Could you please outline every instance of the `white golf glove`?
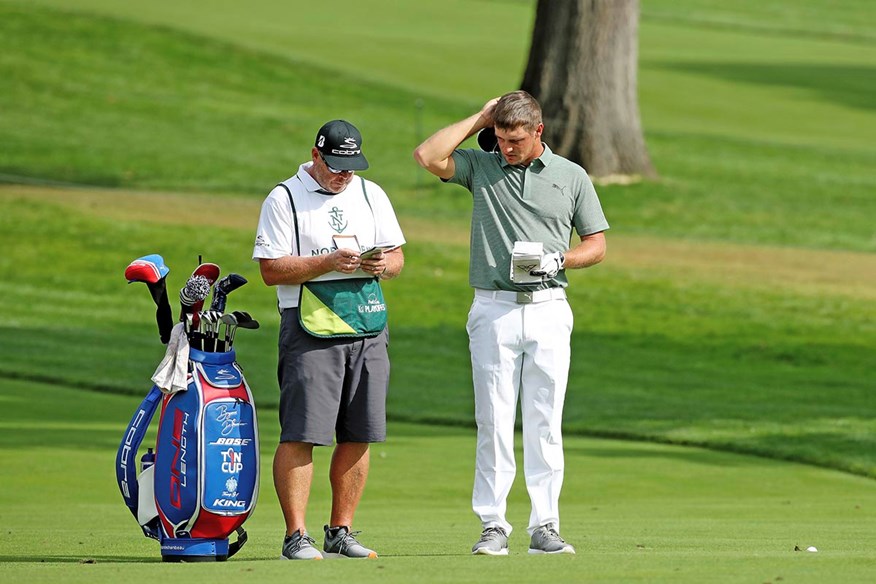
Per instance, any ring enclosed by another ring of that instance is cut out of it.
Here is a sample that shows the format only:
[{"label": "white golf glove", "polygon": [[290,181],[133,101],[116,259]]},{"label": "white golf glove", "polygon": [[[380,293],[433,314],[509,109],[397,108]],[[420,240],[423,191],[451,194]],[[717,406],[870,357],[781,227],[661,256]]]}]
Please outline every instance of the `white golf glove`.
[{"label": "white golf glove", "polygon": [[561,252],[554,252],[556,253],[547,254],[542,257],[540,267],[530,271],[530,275],[547,279],[553,279],[564,266],[565,258]]}]

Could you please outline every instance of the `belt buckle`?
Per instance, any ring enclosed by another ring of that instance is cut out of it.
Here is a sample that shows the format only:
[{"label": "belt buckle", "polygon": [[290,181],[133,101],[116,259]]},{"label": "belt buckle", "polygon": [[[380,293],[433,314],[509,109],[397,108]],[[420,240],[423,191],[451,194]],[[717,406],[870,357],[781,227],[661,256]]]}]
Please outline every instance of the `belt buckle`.
[{"label": "belt buckle", "polygon": [[528,304],[533,302],[533,295],[534,295],[533,291],[518,291],[516,294],[516,302],[520,304]]}]

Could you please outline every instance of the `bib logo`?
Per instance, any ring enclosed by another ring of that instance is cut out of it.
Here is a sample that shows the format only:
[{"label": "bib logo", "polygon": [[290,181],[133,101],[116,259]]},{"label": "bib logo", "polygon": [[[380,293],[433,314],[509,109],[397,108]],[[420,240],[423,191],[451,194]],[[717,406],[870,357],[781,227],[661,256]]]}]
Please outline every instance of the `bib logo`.
[{"label": "bib logo", "polygon": [[337,233],[342,233],[348,226],[348,222],[344,220],[343,214],[343,210],[337,207],[333,207],[329,213],[329,226]]},{"label": "bib logo", "polygon": [[372,293],[368,296],[367,300],[368,304],[366,305],[358,305],[358,313],[369,313],[386,312],[386,305],[380,302],[376,295]]}]

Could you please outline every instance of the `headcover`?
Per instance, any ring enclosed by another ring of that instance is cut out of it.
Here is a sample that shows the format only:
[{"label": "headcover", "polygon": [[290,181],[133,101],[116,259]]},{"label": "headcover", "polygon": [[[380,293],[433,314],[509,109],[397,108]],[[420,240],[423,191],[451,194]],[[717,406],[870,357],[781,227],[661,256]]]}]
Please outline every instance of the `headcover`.
[{"label": "headcover", "polygon": [[129,283],[136,282],[144,282],[150,284],[154,284],[166,276],[170,270],[165,264],[162,256],[155,254],[151,254],[137,259],[131,262],[127,267],[125,271],[125,277]]}]

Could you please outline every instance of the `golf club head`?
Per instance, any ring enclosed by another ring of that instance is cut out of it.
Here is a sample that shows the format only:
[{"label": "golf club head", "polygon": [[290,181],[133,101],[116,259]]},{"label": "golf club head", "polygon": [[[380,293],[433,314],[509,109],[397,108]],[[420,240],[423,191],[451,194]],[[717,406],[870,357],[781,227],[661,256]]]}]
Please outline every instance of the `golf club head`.
[{"label": "golf club head", "polygon": [[218,313],[214,311],[209,310],[205,311],[200,311],[199,316],[201,322],[206,324],[211,325],[217,322],[219,317]]},{"label": "golf club head", "polygon": [[233,314],[224,314],[220,317],[220,321],[225,324],[231,326],[237,326],[237,317]]},{"label": "golf club head", "polygon": [[[194,307],[198,302],[202,303],[209,293],[210,289],[210,282],[204,276],[198,275],[193,275],[188,280],[185,285],[180,291],[180,301],[183,306],[188,307]],[[199,312],[199,310],[191,310],[190,312]]]},{"label": "golf club head", "polygon": [[236,273],[232,273],[217,282],[214,287],[214,294],[211,309],[216,310],[220,312],[224,312],[226,305],[228,294],[247,283],[247,280],[242,276]]},{"label": "golf club head", "polygon": [[156,254],[152,254],[133,260],[127,267],[125,271],[125,277],[129,283],[138,282],[143,282],[149,284],[154,284],[165,277],[169,273],[169,269],[165,264],[162,256]]},{"label": "golf club head", "polygon": [[486,152],[498,152],[498,141],[496,137],[495,130],[493,127],[486,127],[477,133],[477,143],[482,150]]},{"label": "golf club head", "polygon": [[220,274],[220,268],[218,265],[211,263],[202,263],[193,271],[192,276],[202,276],[207,279],[211,286],[216,282]]},{"label": "golf club head", "polygon": [[207,293],[197,299],[192,307],[194,315],[194,326],[199,329],[199,313],[203,307],[204,301],[209,293],[210,289],[219,277],[220,269],[218,265],[211,263],[201,263],[193,272],[192,277],[201,276],[208,282]]},{"label": "golf club head", "polygon": [[260,325],[259,322],[252,318],[247,312],[240,311],[236,311],[232,313],[237,320],[237,325],[239,328],[252,329],[258,329]]},{"label": "golf club head", "polygon": [[200,319],[198,314],[203,306],[203,302],[209,293],[210,289],[210,283],[205,276],[197,275],[192,275],[186,283],[186,284],[180,291],[179,295],[181,308],[180,316],[180,320],[184,319],[186,314],[193,314],[193,329],[198,330]]},{"label": "golf club head", "polygon": [[216,288],[226,294],[231,292],[244,285],[248,282],[246,278],[239,274],[235,273],[231,273],[217,282]]},{"label": "golf club head", "polygon": [[168,344],[173,325],[173,320],[166,290],[166,277],[170,270],[165,264],[161,255],[151,254],[132,261],[125,270],[125,276],[129,284],[135,282],[142,282],[146,284],[156,306],[156,317],[161,343]]}]

